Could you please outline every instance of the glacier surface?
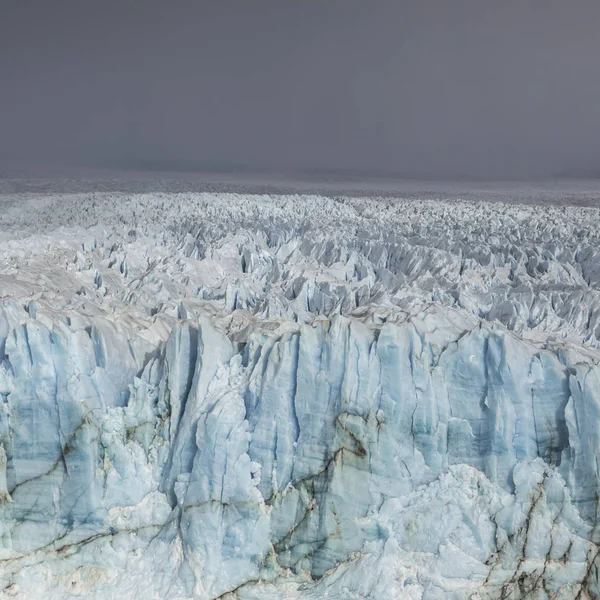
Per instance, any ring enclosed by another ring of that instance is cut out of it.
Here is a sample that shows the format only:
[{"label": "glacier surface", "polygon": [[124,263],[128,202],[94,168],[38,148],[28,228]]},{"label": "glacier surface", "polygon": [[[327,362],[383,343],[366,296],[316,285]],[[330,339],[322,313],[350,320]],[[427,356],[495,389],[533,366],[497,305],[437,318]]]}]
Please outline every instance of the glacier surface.
[{"label": "glacier surface", "polygon": [[216,194],[159,194],[80,193],[68,195],[14,194],[0,197],[0,598],[50,598],[270,599],[280,598],[401,599],[599,598],[600,316],[600,212],[595,208],[410,199]]}]

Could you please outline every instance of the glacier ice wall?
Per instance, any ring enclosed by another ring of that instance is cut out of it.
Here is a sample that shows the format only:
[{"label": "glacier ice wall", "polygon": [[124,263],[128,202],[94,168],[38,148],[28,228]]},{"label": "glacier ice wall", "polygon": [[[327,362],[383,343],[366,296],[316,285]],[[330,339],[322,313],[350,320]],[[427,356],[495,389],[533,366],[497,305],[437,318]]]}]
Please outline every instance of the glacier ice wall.
[{"label": "glacier ice wall", "polygon": [[8,597],[309,598],[592,598],[599,595],[598,479],[600,388],[596,327],[595,230],[585,224],[598,213],[592,209],[311,198],[192,196],[90,196],[24,199],[28,206],[5,214],[0,311],[0,591]]}]

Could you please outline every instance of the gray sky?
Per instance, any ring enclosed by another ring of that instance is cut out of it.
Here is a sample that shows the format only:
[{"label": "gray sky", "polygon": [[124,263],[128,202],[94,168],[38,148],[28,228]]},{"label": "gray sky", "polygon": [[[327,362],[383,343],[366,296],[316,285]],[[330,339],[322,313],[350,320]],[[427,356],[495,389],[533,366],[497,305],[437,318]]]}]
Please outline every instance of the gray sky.
[{"label": "gray sky", "polygon": [[596,0],[369,0],[220,0],[0,0],[0,156],[3,160],[134,168],[149,165],[167,169],[179,168],[334,169],[389,172],[413,176],[535,177],[565,173],[600,173],[600,2]]}]

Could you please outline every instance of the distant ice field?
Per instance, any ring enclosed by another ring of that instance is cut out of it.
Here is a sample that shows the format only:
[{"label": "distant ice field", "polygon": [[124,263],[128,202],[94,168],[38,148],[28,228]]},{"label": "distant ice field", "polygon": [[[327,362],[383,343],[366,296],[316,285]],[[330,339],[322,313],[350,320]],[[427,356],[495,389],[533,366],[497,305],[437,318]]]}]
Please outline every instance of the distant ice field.
[{"label": "distant ice field", "polygon": [[396,177],[346,172],[310,172],[285,174],[246,172],[207,172],[199,173],[183,172],[85,169],[81,168],[53,168],[47,167],[9,168],[0,166],[0,194],[57,194],[101,192],[144,193],[161,192],[172,193],[193,192],[288,195],[307,194],[326,196],[369,197],[392,197],[410,199],[462,200],[496,202],[596,206],[600,203],[600,179],[560,179],[541,181],[444,181],[409,179],[400,179]]}]

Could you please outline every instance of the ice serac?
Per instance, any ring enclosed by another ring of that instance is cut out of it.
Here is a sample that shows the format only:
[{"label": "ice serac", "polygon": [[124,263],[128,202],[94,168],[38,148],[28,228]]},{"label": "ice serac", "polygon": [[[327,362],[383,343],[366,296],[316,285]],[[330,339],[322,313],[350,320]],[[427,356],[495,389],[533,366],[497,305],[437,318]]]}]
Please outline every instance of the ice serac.
[{"label": "ice serac", "polygon": [[[577,356],[536,348],[500,328],[471,324],[443,311],[429,311],[404,323],[369,326],[341,316],[268,332],[253,330],[241,348],[206,320],[178,324],[162,349],[138,373],[126,341],[112,328],[75,329],[58,322],[50,329],[30,318],[7,332],[4,343],[1,478],[3,488],[2,568],[5,587],[38,567],[41,556],[51,565],[64,552],[74,571],[90,564],[118,571],[120,580],[132,577],[127,561],[179,546],[180,554],[170,574],[189,597],[216,598],[230,591],[251,597],[259,586],[309,578],[294,594],[311,596],[330,586],[341,597],[356,584],[355,597],[384,597],[380,582],[393,571],[406,576],[397,589],[419,589],[423,597],[465,597],[463,590],[494,594],[522,589],[566,597],[583,589],[596,595],[598,408],[598,366]],[[94,558],[78,549],[94,546]],[[355,581],[362,567],[370,577]],[[100,584],[89,593],[102,593]]]},{"label": "ice serac", "polygon": [[[599,461],[600,455],[600,371],[596,329],[594,252],[544,247],[523,255],[499,241],[453,247],[453,241],[425,237],[441,224],[422,222],[422,235],[366,241],[357,225],[355,238],[339,243],[334,225],[316,242],[302,226],[274,220],[261,242],[220,245],[187,221],[181,241],[143,256],[128,227],[125,239],[100,233],[93,242],[78,230],[69,241],[49,243],[53,263],[65,259],[59,275],[38,288],[22,274],[40,268],[42,258],[0,245],[16,266],[1,279],[12,292],[0,300],[0,597],[215,599],[323,598],[392,599],[600,598]],[[580,311],[574,307],[571,288],[561,306],[557,284],[560,277],[590,282]],[[354,224],[363,205],[343,202],[338,214]],[[521,216],[516,207],[501,216],[507,231]],[[535,213],[543,239],[547,223]],[[451,273],[463,279],[452,289]],[[486,264],[494,275],[482,277]]]}]

